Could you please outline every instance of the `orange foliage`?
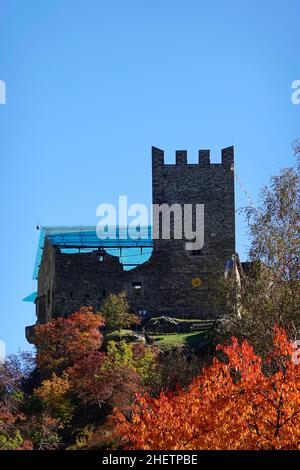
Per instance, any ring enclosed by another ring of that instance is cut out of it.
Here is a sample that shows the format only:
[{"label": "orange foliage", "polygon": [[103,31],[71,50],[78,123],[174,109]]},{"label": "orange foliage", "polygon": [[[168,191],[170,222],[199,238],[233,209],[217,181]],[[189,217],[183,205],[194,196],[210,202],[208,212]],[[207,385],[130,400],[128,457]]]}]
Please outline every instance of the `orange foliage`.
[{"label": "orange foliage", "polygon": [[[293,344],[289,342],[283,329],[276,326],[274,330],[274,348],[267,361],[263,363],[262,358],[255,354],[252,347],[245,341],[240,345],[234,337],[231,345],[217,348],[228,356],[226,362],[215,359],[212,365],[204,369],[201,375],[194,380],[187,390],[178,389],[176,393],[163,392],[157,400],[147,395],[138,395],[136,401],[132,407],[132,415],[129,421],[120,411],[115,411],[118,419],[117,431],[126,449],[169,449],[300,449],[300,365],[291,360],[294,351]],[[269,372],[264,371],[267,365]]]},{"label": "orange foliage", "polygon": [[35,326],[35,340],[37,348],[37,366],[42,370],[54,370],[58,369],[62,370],[71,365],[86,354],[101,347],[102,339],[102,335],[98,329],[104,325],[103,319],[100,315],[92,313],[92,309],[88,307],[80,310],[67,318],[60,317],[45,324]]}]

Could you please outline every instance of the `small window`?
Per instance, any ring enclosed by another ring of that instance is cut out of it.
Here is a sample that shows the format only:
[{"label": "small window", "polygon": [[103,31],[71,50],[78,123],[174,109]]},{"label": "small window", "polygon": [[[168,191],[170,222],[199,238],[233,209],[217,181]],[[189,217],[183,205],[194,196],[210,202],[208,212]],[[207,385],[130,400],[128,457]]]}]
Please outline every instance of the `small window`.
[{"label": "small window", "polygon": [[132,288],[135,295],[141,295],[142,287],[142,282],[136,281],[137,282],[132,282]]},{"label": "small window", "polygon": [[85,299],[89,299],[90,298],[90,294],[85,294],[84,297]]},{"label": "small window", "polygon": [[104,257],[105,256],[101,255],[99,257],[99,262],[103,262],[104,261]]},{"label": "small window", "polygon": [[73,292],[71,290],[70,295],[70,299],[73,299]]},{"label": "small window", "polygon": [[133,288],[138,290],[142,288],[142,282],[132,282],[132,286]]},{"label": "small window", "polygon": [[37,314],[39,323],[45,323],[46,319],[46,296],[42,296],[37,299]]},{"label": "small window", "polygon": [[102,292],[102,298],[104,299],[106,296],[106,292],[104,289]]}]

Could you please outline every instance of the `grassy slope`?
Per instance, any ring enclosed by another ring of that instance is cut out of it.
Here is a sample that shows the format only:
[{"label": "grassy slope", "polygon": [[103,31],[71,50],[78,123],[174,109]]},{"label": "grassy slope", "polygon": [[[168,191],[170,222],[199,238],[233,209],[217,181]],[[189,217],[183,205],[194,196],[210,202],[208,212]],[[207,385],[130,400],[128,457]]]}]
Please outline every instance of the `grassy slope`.
[{"label": "grassy slope", "polygon": [[205,338],[205,331],[193,331],[195,332],[181,333],[173,333],[165,334],[151,335],[157,345],[165,347],[185,346],[193,346],[200,342],[202,342]]},{"label": "grassy slope", "polygon": [[[180,333],[159,333],[155,334],[151,333],[155,345],[156,344],[160,347],[167,349],[170,348],[184,346],[194,346],[200,343],[205,342],[206,336],[206,331],[190,331],[192,332]],[[106,334],[106,340],[109,341],[113,339],[117,340],[119,333],[118,331],[114,331]],[[182,322],[199,323],[204,322],[207,320],[195,319],[192,320],[188,319],[181,319],[175,318],[178,322]],[[126,329],[121,329],[121,338],[133,332],[133,331]]]}]

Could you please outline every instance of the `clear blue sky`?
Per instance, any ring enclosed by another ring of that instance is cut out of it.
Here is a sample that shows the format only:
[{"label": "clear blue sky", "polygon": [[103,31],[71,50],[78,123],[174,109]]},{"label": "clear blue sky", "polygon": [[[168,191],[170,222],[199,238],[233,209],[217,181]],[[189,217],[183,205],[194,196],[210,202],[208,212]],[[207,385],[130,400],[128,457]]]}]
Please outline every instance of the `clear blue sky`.
[{"label": "clear blue sky", "polygon": [[[291,82],[300,78],[300,56],[299,0],[259,0],[109,0],[0,0],[0,79],[7,83],[7,105],[0,105],[1,205],[1,280],[0,338],[6,342],[8,352],[28,347],[24,335],[24,326],[35,323],[34,306],[20,300],[35,289],[32,274],[38,238],[35,228],[37,221],[44,225],[96,224],[95,208],[101,202],[115,203],[119,194],[127,194],[130,202],[151,203],[150,145],[166,149],[167,162],[173,161],[175,149],[188,149],[191,162],[196,161],[198,148],[212,148],[213,161],[219,161],[221,148],[234,144],[236,148],[236,169],[255,202],[260,187],[282,167],[293,164],[291,141],[299,136],[300,107],[291,103]],[[238,251],[244,255],[246,235],[242,220],[238,217],[237,242]],[[237,208],[248,202],[237,186]]]}]

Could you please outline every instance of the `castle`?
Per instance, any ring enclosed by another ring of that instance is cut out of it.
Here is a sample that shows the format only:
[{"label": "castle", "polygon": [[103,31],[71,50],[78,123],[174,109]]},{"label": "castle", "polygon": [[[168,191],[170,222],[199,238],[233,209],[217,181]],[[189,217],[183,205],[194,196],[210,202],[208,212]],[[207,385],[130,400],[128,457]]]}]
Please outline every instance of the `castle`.
[{"label": "castle", "polygon": [[[222,149],[221,163],[210,163],[210,150],[200,150],[198,164],[188,164],[186,151],[176,151],[176,161],[173,165],[164,163],[164,151],[152,146],[152,204],[204,205],[204,244],[201,250],[186,250],[186,239],[164,239],[160,236],[156,239],[147,238],[131,245],[119,240],[107,246],[90,231],[77,228],[45,230],[41,245],[41,259],[38,263],[37,276],[38,285],[35,303],[38,323],[44,323],[58,316],[67,316],[83,306],[92,306],[98,311],[108,294],[125,291],[131,308],[135,313],[155,315],[183,315],[193,318],[207,318],[215,314],[212,307],[207,304],[207,290],[206,281],[215,264],[224,265],[235,255],[235,205],[234,182],[234,147]],[[128,249],[133,248],[143,250],[147,247],[152,249],[152,254],[147,261],[129,270],[124,269],[120,256],[111,255],[108,248],[118,248],[121,253],[122,247]],[[26,338],[32,342],[33,327],[26,327]]]}]

